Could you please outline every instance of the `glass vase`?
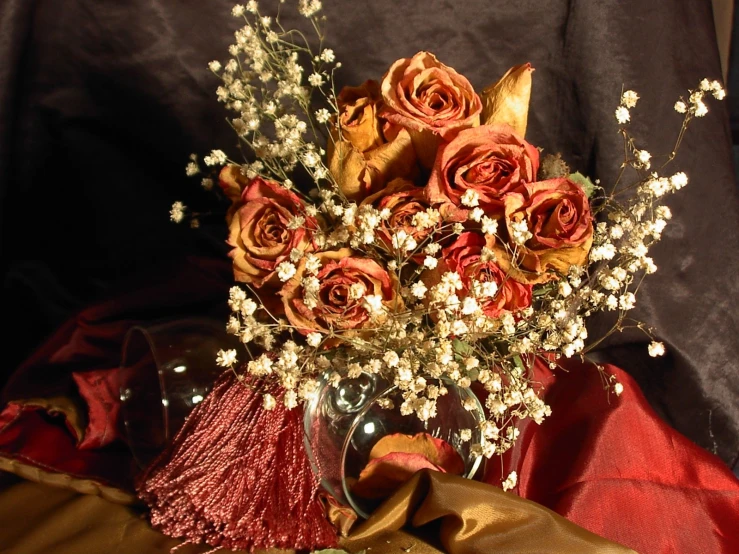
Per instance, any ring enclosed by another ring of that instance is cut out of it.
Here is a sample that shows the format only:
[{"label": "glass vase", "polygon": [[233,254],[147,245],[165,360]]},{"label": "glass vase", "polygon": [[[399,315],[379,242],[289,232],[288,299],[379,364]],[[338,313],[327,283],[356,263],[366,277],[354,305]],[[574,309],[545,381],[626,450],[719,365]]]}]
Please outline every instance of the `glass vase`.
[{"label": "glass vase", "polygon": [[[360,517],[365,518],[381,503],[380,499],[363,498],[351,491],[370,459],[370,454],[379,441],[389,435],[401,434],[411,437],[421,433],[444,441],[454,449],[461,459],[464,466],[463,477],[473,478],[481,466],[482,458],[471,453],[471,446],[482,441],[480,425],[484,419],[482,405],[470,389],[462,388],[445,379],[438,380],[447,390],[447,394],[438,398],[435,416],[423,422],[416,414],[402,415],[400,410],[403,400],[400,389],[375,375],[363,374],[355,379],[344,379],[334,386],[323,376],[318,394],[305,405],[304,425],[306,446],[312,466],[324,490],[341,503],[352,507]],[[475,409],[465,410],[464,401],[471,398]],[[467,429],[471,436],[464,437],[462,431]]]}]

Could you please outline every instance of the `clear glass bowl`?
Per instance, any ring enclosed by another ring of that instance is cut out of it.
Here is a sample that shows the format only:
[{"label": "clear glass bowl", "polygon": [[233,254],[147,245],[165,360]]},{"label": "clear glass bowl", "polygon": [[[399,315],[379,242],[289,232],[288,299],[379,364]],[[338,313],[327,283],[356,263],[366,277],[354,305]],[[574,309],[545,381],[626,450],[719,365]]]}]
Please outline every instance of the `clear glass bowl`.
[{"label": "clear glass bowl", "polygon": [[[441,380],[449,393],[437,399],[437,415],[427,421],[421,421],[415,414],[404,416],[399,412],[403,400],[399,389],[373,375],[362,374],[358,379],[344,379],[335,388],[324,377],[318,394],[305,406],[304,425],[306,446],[313,469],[325,490],[341,503],[352,507],[360,517],[366,518],[382,501],[367,499],[352,493],[352,486],[370,459],[370,452],[380,439],[388,435],[399,433],[412,436],[422,432],[445,441],[460,455],[464,465],[464,477],[473,479],[480,467],[483,458],[471,454],[471,445],[482,441],[480,426],[484,418],[482,407],[473,392],[459,387],[449,381]],[[477,409],[469,411],[463,407],[466,398],[473,398]],[[460,432],[464,429],[470,429],[472,436],[469,441],[463,441]],[[379,399],[392,400],[393,408],[388,409],[381,406]]]},{"label": "clear glass bowl", "polygon": [[210,319],[189,318],[145,326],[134,326],[127,332],[122,349],[122,359],[118,374],[118,380],[123,422],[127,441],[137,463],[143,468],[162,451],[183,425],[186,418],[198,403],[204,399],[223,370],[216,363],[217,351],[233,347],[234,337],[227,335],[224,324]]}]

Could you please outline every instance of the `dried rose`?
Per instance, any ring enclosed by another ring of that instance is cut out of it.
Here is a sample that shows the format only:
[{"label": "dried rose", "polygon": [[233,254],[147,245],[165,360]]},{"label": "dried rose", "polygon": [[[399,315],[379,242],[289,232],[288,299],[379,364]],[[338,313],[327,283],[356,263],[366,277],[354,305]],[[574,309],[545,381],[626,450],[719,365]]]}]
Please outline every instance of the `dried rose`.
[{"label": "dried rose", "polygon": [[377,235],[387,245],[392,245],[392,234],[401,230],[415,239],[418,244],[431,234],[437,226],[433,226],[422,228],[414,223],[414,217],[426,211],[430,206],[425,194],[424,188],[415,186],[411,181],[404,179],[397,179],[389,183],[387,187],[364,200],[361,205],[371,205],[380,211],[386,209],[390,210],[390,217],[382,221],[376,231]]},{"label": "dried rose", "polygon": [[[580,186],[565,177],[538,182],[525,184],[520,191],[506,195],[504,200],[506,229],[511,241],[507,245],[497,241],[493,246],[502,269],[521,282],[533,284],[551,281],[568,272],[571,266],[580,266],[586,264],[593,237],[593,220],[588,199]],[[523,244],[513,245],[513,239],[519,231],[515,228],[524,222],[531,236]],[[516,257],[512,255],[515,249]]]},{"label": "dried rose", "polygon": [[[465,296],[469,294],[473,281],[496,283],[497,291],[494,296],[485,298],[478,298],[478,302],[483,312],[490,317],[498,317],[503,311],[516,312],[531,305],[532,299],[532,286],[520,282],[509,276],[491,259],[485,259],[483,255],[483,248],[491,249],[494,242],[492,237],[487,238],[478,232],[464,232],[449,246],[442,250],[442,262],[437,268],[433,275],[439,276],[448,270],[457,273],[462,277]],[[431,284],[435,284],[432,277]]]},{"label": "dried rose", "polygon": [[[338,124],[331,129],[331,139],[328,145],[328,164],[330,172],[343,193],[349,200],[360,201],[369,195],[382,189],[391,180],[397,178],[413,177],[417,171],[415,154],[410,136],[405,129],[389,129],[377,116],[382,103],[377,81],[368,81],[359,87],[344,87],[337,97],[339,109]],[[383,133],[384,126],[388,134]]]},{"label": "dried rose", "polygon": [[503,214],[503,196],[521,186],[536,179],[539,162],[538,150],[505,125],[497,126],[484,125],[460,132],[454,140],[441,146],[427,186],[427,195],[432,204],[441,206],[442,214],[450,220],[461,221],[466,219],[469,208],[464,206],[463,197],[471,191],[475,194],[480,207],[489,214]]},{"label": "dried rose", "polygon": [[383,78],[381,88],[385,106],[381,113],[382,117],[409,130],[419,158],[424,166],[430,167],[433,163],[437,148],[441,140],[451,140],[455,134],[464,129],[479,125],[482,103],[469,81],[453,69],[439,62],[433,54],[423,51],[410,58],[404,58],[397,61],[391,66]]},{"label": "dried rose", "polygon": [[[285,283],[280,293],[287,318],[300,332],[307,335],[312,332],[328,333],[332,331],[345,337],[354,335],[366,327],[374,327],[387,319],[387,313],[402,308],[401,299],[396,296],[397,280],[373,259],[357,257],[349,248],[336,251],[322,252],[315,254],[321,265],[316,274],[318,285],[315,291],[306,290],[304,280],[308,275],[306,258],[302,259],[294,276]],[[378,299],[377,305],[368,305],[367,296]],[[336,338],[325,343],[329,346],[338,343],[340,339]],[[373,307],[377,308],[373,318]],[[356,292],[361,292],[361,298]]]},{"label": "dried rose", "polygon": [[[233,261],[234,275],[237,281],[248,283],[258,288],[267,284],[280,285],[275,269],[279,264],[288,259],[293,249],[304,251],[312,251],[311,230],[318,228],[315,218],[304,216],[304,205],[298,196],[273,182],[255,178],[244,187],[239,200],[231,214],[228,244],[233,247],[229,254]],[[295,217],[301,217],[305,220],[299,225],[294,224]],[[227,180],[221,179],[223,187],[229,186]]]}]

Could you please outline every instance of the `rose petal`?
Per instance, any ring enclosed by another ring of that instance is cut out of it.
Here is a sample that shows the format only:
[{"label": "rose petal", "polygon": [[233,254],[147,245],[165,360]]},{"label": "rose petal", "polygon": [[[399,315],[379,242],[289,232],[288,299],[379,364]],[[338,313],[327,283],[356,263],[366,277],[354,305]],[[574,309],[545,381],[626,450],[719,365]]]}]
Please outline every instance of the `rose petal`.
[{"label": "rose petal", "polygon": [[463,460],[456,450],[448,443],[442,439],[436,438],[426,433],[419,433],[413,436],[398,433],[383,437],[375,444],[370,453],[370,460],[382,458],[393,453],[420,454],[433,464],[443,469],[445,472],[458,475],[463,473],[465,468]]},{"label": "rose petal", "polygon": [[420,454],[399,452],[393,452],[382,457],[371,460],[361,472],[358,480],[352,487],[352,493],[367,499],[379,499],[389,496],[418,471],[428,469],[444,472],[444,470],[432,463],[424,456]]},{"label": "rose petal", "polygon": [[514,128],[519,135],[525,136],[530,99],[533,69],[530,62],[522,65],[514,66],[496,83],[484,89],[481,95],[483,106],[481,120],[484,125],[507,124]]}]

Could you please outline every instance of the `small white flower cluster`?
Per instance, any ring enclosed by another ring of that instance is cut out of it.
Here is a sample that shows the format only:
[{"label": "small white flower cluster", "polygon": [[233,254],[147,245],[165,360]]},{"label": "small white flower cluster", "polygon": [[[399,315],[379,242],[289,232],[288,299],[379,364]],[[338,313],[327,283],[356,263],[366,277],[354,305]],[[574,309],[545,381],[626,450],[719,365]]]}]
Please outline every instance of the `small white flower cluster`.
[{"label": "small white flower cluster", "polygon": [[725,91],[719,81],[704,79],[699,84],[699,89],[690,92],[687,102],[682,98],[675,103],[674,108],[676,112],[690,116],[703,117],[709,112],[704,100],[705,95],[711,93],[716,100],[723,100],[725,97]]},{"label": "small white flower cluster", "polygon": [[630,109],[635,107],[639,98],[638,94],[632,90],[628,90],[622,94],[620,104],[616,110],[615,115],[617,122],[622,125],[628,123],[630,120]]},{"label": "small white flower cluster", "polygon": [[[235,32],[235,42],[229,47],[230,59],[224,64],[214,60],[208,64],[209,69],[220,76],[223,82],[217,91],[218,99],[239,115],[231,120],[232,127],[243,142],[255,152],[260,161],[243,168],[248,179],[258,175],[282,181],[299,165],[305,167],[317,183],[330,177],[323,161],[324,151],[318,146],[319,136],[316,130],[306,123],[313,118],[324,124],[329,122],[332,112],[324,107],[316,112],[309,108],[313,89],[329,101],[332,111],[335,107],[333,91],[326,91],[323,87],[332,80],[332,71],[339,66],[332,50],[326,49],[316,54],[311,51],[309,45],[295,42],[290,31],[283,29],[278,20],[260,14],[257,2],[251,1],[244,5],[236,5],[232,11],[233,16],[244,19],[245,25]],[[298,8],[300,13],[318,25],[316,14],[323,8],[319,0],[300,0]],[[215,151],[203,159],[208,166],[223,165],[228,161],[221,151]],[[301,56],[311,59],[309,75],[305,80],[306,71]]]}]

